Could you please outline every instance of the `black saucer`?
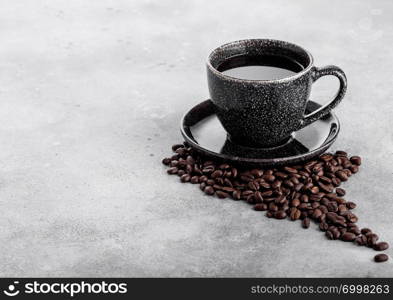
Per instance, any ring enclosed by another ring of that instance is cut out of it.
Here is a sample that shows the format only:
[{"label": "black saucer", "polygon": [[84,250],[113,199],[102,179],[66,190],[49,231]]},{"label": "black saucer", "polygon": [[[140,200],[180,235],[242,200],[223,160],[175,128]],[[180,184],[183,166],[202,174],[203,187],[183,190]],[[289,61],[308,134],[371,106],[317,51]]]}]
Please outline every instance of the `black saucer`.
[{"label": "black saucer", "polygon": [[[248,166],[273,166],[295,164],[309,160],[327,150],[335,140],[339,132],[340,125],[337,117],[332,113],[304,128],[294,133],[292,137],[284,144],[273,148],[252,148],[239,145],[232,142],[227,138],[227,134],[215,114],[215,108],[211,100],[207,100],[194,107],[184,115],[181,121],[181,132],[184,138],[195,150],[204,155],[216,159],[220,160]],[[306,113],[316,110],[321,106],[313,101],[309,101],[307,107]]]}]

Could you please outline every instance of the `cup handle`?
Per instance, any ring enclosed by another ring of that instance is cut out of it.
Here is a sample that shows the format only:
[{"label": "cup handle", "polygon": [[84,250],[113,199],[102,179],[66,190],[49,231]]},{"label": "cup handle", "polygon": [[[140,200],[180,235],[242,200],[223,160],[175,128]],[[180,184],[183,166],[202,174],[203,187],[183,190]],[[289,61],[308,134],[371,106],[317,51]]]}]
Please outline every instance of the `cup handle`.
[{"label": "cup handle", "polygon": [[300,129],[318,120],[327,114],[335,107],[340,103],[344,96],[346,92],[347,86],[347,81],[345,73],[338,67],[333,65],[329,65],[321,68],[313,67],[311,77],[313,83],[321,77],[330,75],[335,76],[339,79],[340,85],[339,89],[335,97],[332,101],[328,103],[316,110],[305,116],[302,123]]}]

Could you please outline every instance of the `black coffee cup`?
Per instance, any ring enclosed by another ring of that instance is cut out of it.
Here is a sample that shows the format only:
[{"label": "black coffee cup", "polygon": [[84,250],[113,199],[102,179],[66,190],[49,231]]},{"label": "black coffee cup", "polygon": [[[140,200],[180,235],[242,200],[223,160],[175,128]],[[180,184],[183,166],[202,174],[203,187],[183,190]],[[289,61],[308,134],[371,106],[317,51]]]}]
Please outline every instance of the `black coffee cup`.
[{"label": "black coffee cup", "polygon": [[[290,138],[292,133],[306,126],[328,114],[333,108],[339,104],[345,94],[347,86],[346,76],[342,70],[335,66],[327,66],[320,68],[313,66],[313,58],[310,53],[301,47],[291,43],[283,41],[266,39],[249,39],[229,43],[215,49],[208,57],[207,65],[208,85],[211,99],[215,105],[217,116],[233,142],[252,147],[271,147],[284,143]],[[235,61],[236,67],[249,64],[249,61],[257,62],[262,61],[270,66],[297,70],[293,75],[283,78],[263,80],[255,80],[236,78],[222,73],[221,68]],[[325,75],[333,75],[339,79],[340,85],[338,92],[333,100],[312,113],[305,115],[305,111],[311,88],[313,82]]]}]

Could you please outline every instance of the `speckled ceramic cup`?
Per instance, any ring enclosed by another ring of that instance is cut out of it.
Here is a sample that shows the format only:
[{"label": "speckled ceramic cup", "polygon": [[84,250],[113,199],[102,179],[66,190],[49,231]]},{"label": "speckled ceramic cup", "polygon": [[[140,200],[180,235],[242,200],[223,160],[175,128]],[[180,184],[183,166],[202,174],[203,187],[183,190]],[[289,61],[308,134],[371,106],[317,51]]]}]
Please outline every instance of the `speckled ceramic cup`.
[{"label": "speckled ceramic cup", "polygon": [[[270,147],[284,143],[290,138],[292,133],[306,126],[328,114],[344,97],[347,86],[346,76],[342,70],[335,66],[327,66],[320,68],[314,67],[312,55],[301,47],[284,41],[265,39],[250,39],[228,43],[214,50],[208,58],[207,65],[208,85],[211,99],[215,105],[217,116],[233,142],[254,147]],[[228,60],[236,56],[283,56],[300,63],[302,67],[301,71],[289,77],[271,80],[250,80],[231,77],[218,71],[218,67]],[[333,100],[312,113],[305,115],[305,111],[311,89],[312,83],[321,77],[331,75],[338,77],[340,84],[339,90]]]}]

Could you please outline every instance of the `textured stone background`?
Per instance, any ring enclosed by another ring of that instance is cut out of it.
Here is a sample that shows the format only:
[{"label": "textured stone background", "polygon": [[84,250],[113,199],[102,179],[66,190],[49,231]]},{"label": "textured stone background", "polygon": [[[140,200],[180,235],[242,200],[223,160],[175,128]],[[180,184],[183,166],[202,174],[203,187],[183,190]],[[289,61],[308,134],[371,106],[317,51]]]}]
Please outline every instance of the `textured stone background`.
[{"label": "textured stone background", "polygon": [[[208,97],[204,63],[210,50],[225,42],[242,38],[265,37],[288,40],[304,46],[314,54],[316,65],[335,64],[345,69],[349,82],[348,94],[336,111],[342,123],[342,131],[333,149],[343,149],[364,158],[363,169],[344,186],[348,191],[347,198],[356,202],[361,225],[369,226],[393,244],[393,177],[392,96],[393,54],[391,50],[393,40],[392,1],[80,1],[22,1],[2,0],[0,12],[0,140],[0,276],[393,276],[393,263],[372,264],[373,251],[346,243],[327,240],[315,226],[301,231],[299,223],[271,220],[242,203],[204,196],[196,186],[179,184],[177,177],[166,176],[160,160],[169,153],[170,144],[181,140],[178,128],[181,115],[191,106]],[[313,98],[323,103],[333,94],[334,80],[325,79],[315,85]]]}]

